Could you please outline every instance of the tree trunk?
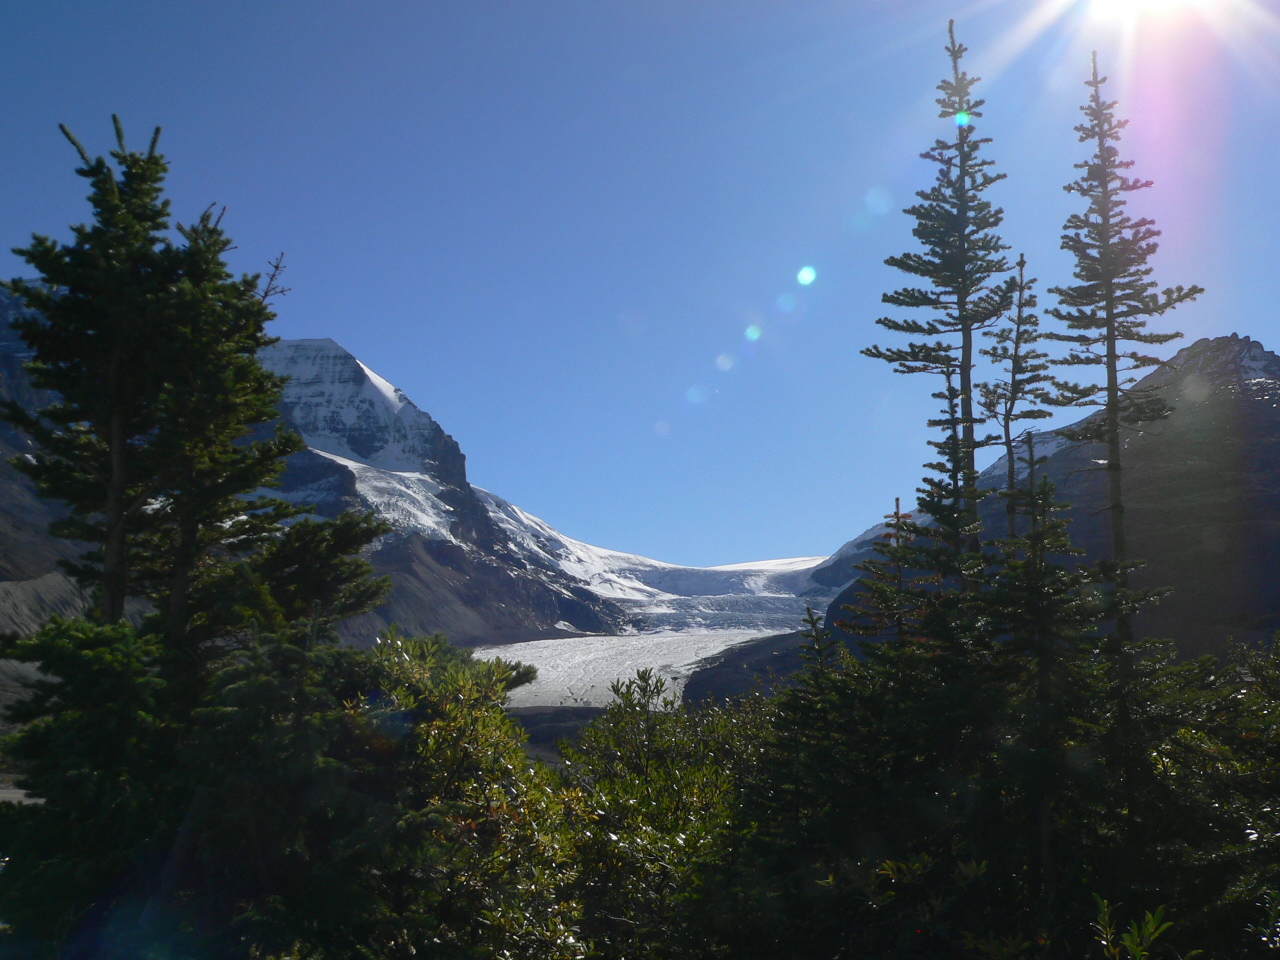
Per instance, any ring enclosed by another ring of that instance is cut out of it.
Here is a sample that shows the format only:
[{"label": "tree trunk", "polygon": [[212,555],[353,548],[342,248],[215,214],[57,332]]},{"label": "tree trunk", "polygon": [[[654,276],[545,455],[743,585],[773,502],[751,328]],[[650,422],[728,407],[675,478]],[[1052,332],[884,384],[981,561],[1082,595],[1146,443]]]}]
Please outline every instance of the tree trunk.
[{"label": "tree trunk", "polygon": [[1016,473],[1015,446],[1012,438],[1011,409],[1006,411],[1003,427],[1007,464],[1007,492],[1006,509],[1008,525],[1008,534],[1011,540],[1016,537],[1016,522],[1017,510],[1014,495],[1016,487]]},{"label": "tree trunk", "polygon": [[[125,498],[127,491],[124,424],[118,408],[111,413],[108,442],[109,472],[104,522],[103,569],[99,603],[101,616],[108,624],[122,620],[127,583],[125,521]],[[117,395],[121,348],[117,345],[108,373],[108,390],[113,398]]]},{"label": "tree trunk", "polygon": [[181,517],[178,526],[178,542],[176,546],[172,573],[170,577],[170,586],[166,619],[166,632],[171,649],[186,651],[187,603],[190,590],[191,575],[199,556],[199,523],[190,517]]}]

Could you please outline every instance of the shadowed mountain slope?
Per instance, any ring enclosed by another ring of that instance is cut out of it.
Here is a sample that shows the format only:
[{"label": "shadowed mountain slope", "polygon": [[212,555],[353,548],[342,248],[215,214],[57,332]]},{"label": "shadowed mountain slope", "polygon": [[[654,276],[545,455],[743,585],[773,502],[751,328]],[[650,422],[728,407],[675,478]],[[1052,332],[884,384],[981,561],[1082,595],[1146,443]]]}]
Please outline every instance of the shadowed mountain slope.
[{"label": "shadowed mountain slope", "polygon": [[[1170,587],[1172,592],[1137,618],[1140,633],[1173,639],[1183,655],[1226,654],[1232,638],[1253,642],[1271,637],[1280,625],[1280,358],[1252,339],[1235,336],[1196,341],[1141,382],[1158,390],[1174,409],[1167,419],[1129,431],[1124,441],[1124,486],[1131,555],[1146,562],[1133,576],[1135,588]],[[1072,538],[1091,561],[1110,551],[1105,448],[1065,443],[1060,435],[1039,434],[1038,451],[1052,451],[1044,468],[1057,484],[1060,499],[1070,504]],[[987,530],[1003,529],[1002,506],[994,497],[983,506]],[[827,611],[832,622],[840,621],[856,587],[849,587],[838,596]],[[984,485],[995,487],[1003,481],[1003,459],[982,473]]]}]

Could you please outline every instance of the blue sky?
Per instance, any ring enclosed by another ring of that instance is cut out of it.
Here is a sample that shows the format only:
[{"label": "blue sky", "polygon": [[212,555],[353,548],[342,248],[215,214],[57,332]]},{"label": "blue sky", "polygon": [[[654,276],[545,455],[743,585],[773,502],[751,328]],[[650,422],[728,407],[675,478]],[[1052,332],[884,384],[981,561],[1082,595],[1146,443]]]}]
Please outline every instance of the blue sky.
[{"label": "blue sky", "polygon": [[[1013,252],[1025,251],[1043,289],[1070,277],[1057,235],[1074,201],[1061,190],[1083,152],[1072,132],[1093,47],[1132,121],[1126,148],[1157,186],[1135,204],[1165,228],[1156,279],[1207,287],[1204,298],[1161,324],[1195,337],[1242,333],[1280,350],[1274,280],[1280,273],[1280,197],[1274,159],[1280,149],[1280,78],[1275,8],[1255,0],[1206,0],[1162,14],[1125,15],[1122,0],[675,3],[662,0],[472,0],[468,2],[44,2],[1,4],[0,249],[24,243],[33,230],[60,236],[85,217],[84,186],[56,123],[65,121],[94,153],[108,149],[112,111],[139,144],[160,123],[176,215],[188,221],[211,202],[225,205],[237,269],[256,270],[284,250],[292,293],[278,304],[280,337],[333,337],[406,392],[461,442],[471,478],[581,540],[676,562],[711,564],[831,552],[914,490],[926,452],[929,384],[895,375],[858,352],[879,338],[880,293],[901,283],[882,260],[912,247],[909,219],[899,212],[933,173],[916,155],[947,129],[933,105],[948,17],[954,16],[989,105],[979,127],[1007,180],[995,190]],[[0,276],[21,275],[23,264],[4,253]],[[817,275],[806,287],[796,277],[808,265]]]}]

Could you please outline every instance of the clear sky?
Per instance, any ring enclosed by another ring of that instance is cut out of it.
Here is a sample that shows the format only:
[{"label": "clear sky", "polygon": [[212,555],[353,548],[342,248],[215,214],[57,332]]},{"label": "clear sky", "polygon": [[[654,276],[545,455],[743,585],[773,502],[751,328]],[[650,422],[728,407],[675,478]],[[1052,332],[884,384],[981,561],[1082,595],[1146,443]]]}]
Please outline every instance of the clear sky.
[{"label": "clear sky", "polygon": [[[118,112],[138,145],[160,123],[176,216],[190,221],[210,202],[225,205],[237,269],[256,270],[284,250],[292,293],[278,304],[280,337],[332,337],[398,386],[460,441],[472,479],[581,540],[676,562],[712,564],[831,552],[913,491],[924,459],[930,385],[894,374],[858,352],[879,338],[880,294],[902,282],[881,261],[914,246],[902,208],[933,173],[916,155],[947,129],[933,105],[948,17],[954,16],[989,105],[978,125],[1007,180],[992,192],[1008,213],[1003,234],[1046,288],[1070,277],[1057,237],[1074,200],[1060,190],[1084,152],[1072,132],[1093,47],[1131,124],[1125,148],[1156,186],[1135,204],[1166,231],[1155,274],[1162,283],[1203,284],[1209,293],[1165,322],[1195,338],[1240,332],[1280,350],[1280,186],[1280,31],[1275,0],[900,0],[805,1],[527,0],[88,2],[0,2],[0,249],[24,243],[33,230],[61,236],[86,216],[85,186],[56,124],[65,121],[94,153],[110,148],[110,113]],[[3,253],[0,277],[23,274],[23,264]]]}]

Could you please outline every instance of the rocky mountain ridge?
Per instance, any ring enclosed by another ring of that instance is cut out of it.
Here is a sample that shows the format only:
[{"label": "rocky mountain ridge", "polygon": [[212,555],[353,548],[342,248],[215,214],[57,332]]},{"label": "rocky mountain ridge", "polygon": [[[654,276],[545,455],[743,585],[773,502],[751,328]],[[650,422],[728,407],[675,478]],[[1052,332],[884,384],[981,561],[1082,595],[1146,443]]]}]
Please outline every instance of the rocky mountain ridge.
[{"label": "rocky mountain ridge", "polygon": [[[290,458],[277,495],[329,517],[348,509],[374,510],[395,528],[368,555],[378,571],[392,575],[394,591],[383,608],[345,625],[349,641],[367,644],[392,621],[413,634],[440,630],[461,643],[499,643],[576,634],[608,634],[665,630],[748,629],[765,633],[794,627],[807,602],[821,606],[835,592],[807,576],[823,557],[716,568],[684,567],[596,547],[571,539],[506,500],[467,482],[465,457],[455,440],[402,392],[331,339],[281,341],[263,351],[260,359],[273,371],[289,378],[279,406],[283,422],[302,436],[308,449]],[[52,613],[72,613],[84,608],[85,598],[56,568],[56,560],[75,553],[75,546],[50,539],[45,529],[58,508],[37,498],[29,482],[6,464],[0,467],[0,629],[29,630]],[[7,326],[18,304],[0,290],[0,393],[32,408],[46,401],[32,392],[21,365],[27,350]],[[0,427],[0,454],[24,453],[26,441],[18,432]]]},{"label": "rocky mountain ridge", "polygon": [[[1137,588],[1169,588],[1169,594],[1140,614],[1136,626],[1145,635],[1173,639],[1183,655],[1228,654],[1231,643],[1267,641],[1280,627],[1280,357],[1249,337],[1231,336],[1195,341],[1140,381],[1160,394],[1174,409],[1168,418],[1128,431],[1124,439],[1124,484],[1131,555],[1145,563],[1132,577]],[[1108,554],[1110,542],[1105,448],[1068,443],[1061,434],[1051,431],[1036,435],[1036,453],[1048,457],[1043,471],[1055,481],[1060,499],[1070,505],[1071,537],[1089,561]],[[848,564],[871,549],[874,530],[841,549]],[[828,608],[828,619],[838,623],[857,588],[844,589]],[[986,528],[1000,529],[1002,505],[993,497],[983,507]],[[982,472],[983,485],[1000,486],[1006,473],[1003,458]]]}]

